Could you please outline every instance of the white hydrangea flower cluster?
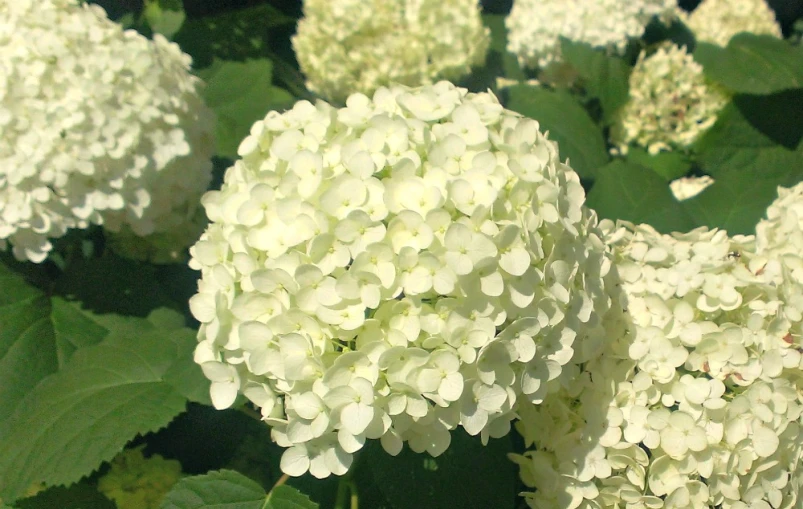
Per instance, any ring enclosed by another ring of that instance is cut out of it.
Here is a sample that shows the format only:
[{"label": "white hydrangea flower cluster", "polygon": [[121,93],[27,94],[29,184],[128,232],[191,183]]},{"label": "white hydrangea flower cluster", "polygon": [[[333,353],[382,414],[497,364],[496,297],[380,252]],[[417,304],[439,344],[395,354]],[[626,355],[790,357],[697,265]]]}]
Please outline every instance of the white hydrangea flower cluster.
[{"label": "white hydrangea flower cluster", "polygon": [[702,68],[684,48],[665,43],[649,56],[642,52],[629,78],[630,88],[629,100],[621,110],[611,132],[611,139],[619,153],[627,153],[629,143],[646,148],[651,155],[667,150],[687,150],[708,129],[716,122],[717,116],[730,99],[724,90],[705,79]]},{"label": "white hydrangea flower cluster", "polygon": [[617,0],[516,0],[505,22],[508,30],[508,51],[516,55],[521,65],[529,68],[544,67],[560,59],[560,37],[589,44],[595,47],[605,48],[614,53],[622,54],[631,39],[641,37],[646,26],[655,15],[667,20],[676,16],[677,0],[636,0],[625,2]]},{"label": "white hydrangea flower cluster", "polygon": [[698,41],[712,43],[722,46],[726,46],[732,37],[738,33],[747,32],[758,34],[765,34],[782,37],[781,28],[777,21],[774,13],[765,0],[703,0],[691,13],[682,17],[684,22],[694,34]]},{"label": "white hydrangea flower cluster", "polygon": [[307,87],[327,100],[342,103],[351,93],[371,94],[380,87],[395,84],[414,86],[430,84],[439,79],[455,81],[468,74],[472,67],[483,65],[490,42],[490,31],[483,25],[477,0],[304,0],[304,17],[300,20],[293,44],[300,67],[307,78]]},{"label": "white hydrangea flower cluster", "polygon": [[533,450],[513,458],[521,467],[522,479],[537,491],[525,494],[532,508],[684,508],[763,509],[800,507],[799,491],[803,484],[803,369],[799,303],[790,304],[763,256],[757,255],[754,237],[728,237],[725,231],[698,229],[686,234],[661,235],[647,225],[601,223],[614,250],[628,303],[626,318],[612,323],[609,333],[620,337],[605,353],[585,366],[584,375],[568,381],[559,393],[548,396],[541,406],[520,405],[521,430]]},{"label": "white hydrangea flower cluster", "polygon": [[76,0],[17,0],[0,3],[0,240],[0,249],[10,243],[17,259],[42,262],[52,248],[48,239],[63,236],[69,228],[86,228],[92,224],[103,224],[107,230],[126,236],[168,234],[171,242],[160,242],[167,254],[186,247],[201,229],[195,217],[199,199],[210,181],[213,117],[198,95],[199,80],[189,74],[190,58],[158,34],[151,41],[110,21],[99,6],[79,4]]},{"label": "white hydrangea flower cluster", "polygon": [[216,408],[230,407],[239,392],[259,407],[278,444],[286,448],[280,468],[294,477],[308,471],[317,477],[345,473],[366,439],[379,439],[387,452],[397,454],[406,440],[414,451],[439,455],[450,445],[450,430],[458,426],[485,440],[507,434],[518,400],[540,402],[564,368],[594,355],[606,334],[599,317],[613,305],[618,291],[610,276],[611,259],[601,240],[594,213],[584,206],[584,191],[575,172],[558,160],[557,146],[540,133],[537,122],[504,109],[490,93],[472,94],[447,82],[415,89],[400,86],[378,89],[371,100],[363,94],[352,94],[343,109],[302,101],[284,115],[271,111],[239,146],[240,159],[227,171],[222,189],[208,193],[202,200],[212,223],[192,250],[191,266],[203,272],[198,291],[189,304],[201,325],[195,359],[212,382],[211,395]]}]

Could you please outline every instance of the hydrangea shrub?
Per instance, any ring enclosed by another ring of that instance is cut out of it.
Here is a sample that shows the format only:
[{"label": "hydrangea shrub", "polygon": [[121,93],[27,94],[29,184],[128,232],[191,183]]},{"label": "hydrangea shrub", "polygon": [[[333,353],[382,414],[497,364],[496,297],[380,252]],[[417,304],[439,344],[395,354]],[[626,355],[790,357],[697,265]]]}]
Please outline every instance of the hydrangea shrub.
[{"label": "hydrangea shrub", "polygon": [[380,439],[385,450],[396,455],[406,440],[414,451],[439,455],[449,446],[449,430],[459,426],[485,440],[507,434],[519,399],[539,402],[567,364],[591,357],[605,336],[600,317],[611,307],[610,260],[602,243],[594,214],[583,206],[584,193],[576,174],[558,159],[556,145],[539,132],[538,123],[503,109],[492,94],[472,94],[447,82],[420,88],[380,88],[373,96],[351,95],[345,108],[301,102],[283,115],[272,111],[239,146],[240,159],[227,171],[222,189],[205,195],[203,202],[212,223],[192,250],[192,266],[203,271],[198,293],[190,302],[193,315],[202,323],[195,358],[212,382],[211,397],[217,409],[229,407],[239,392],[260,408],[278,444],[289,449],[282,456],[282,471],[296,476],[309,470],[316,478],[345,473],[365,439]]},{"label": "hydrangea shrub", "polygon": [[202,227],[198,201],[211,180],[212,116],[199,96],[200,81],[189,74],[190,58],[158,33],[150,40],[109,20],[102,8],[69,0],[22,0],[0,4],[0,183],[0,249],[10,243],[17,259],[42,262],[52,248],[50,239],[61,237],[70,229],[99,224],[116,236],[123,251],[139,258],[171,260],[194,240]]}]

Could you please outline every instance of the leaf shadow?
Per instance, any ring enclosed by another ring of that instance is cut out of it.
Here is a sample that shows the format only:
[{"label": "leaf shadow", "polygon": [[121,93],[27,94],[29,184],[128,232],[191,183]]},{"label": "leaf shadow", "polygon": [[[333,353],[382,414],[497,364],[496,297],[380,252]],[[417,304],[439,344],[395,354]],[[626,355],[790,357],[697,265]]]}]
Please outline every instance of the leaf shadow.
[{"label": "leaf shadow", "polygon": [[734,104],[747,121],[754,127],[773,141],[791,150],[797,150],[803,136],[803,115],[790,115],[790,113],[803,111],[803,89],[795,89],[764,96],[752,95],[736,95],[733,100]]}]

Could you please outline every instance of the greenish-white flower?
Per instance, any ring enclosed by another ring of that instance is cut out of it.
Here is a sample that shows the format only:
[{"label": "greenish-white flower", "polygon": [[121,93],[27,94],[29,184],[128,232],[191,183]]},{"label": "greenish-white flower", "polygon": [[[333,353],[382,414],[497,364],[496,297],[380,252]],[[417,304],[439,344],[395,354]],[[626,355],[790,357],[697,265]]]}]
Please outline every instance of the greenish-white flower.
[{"label": "greenish-white flower", "polygon": [[770,240],[779,224],[790,239],[803,228],[796,212],[801,190],[781,190],[779,200],[771,206],[758,239],[699,229],[683,234],[661,235],[648,225],[602,222],[627,299],[627,315],[610,315],[603,323],[613,342],[537,406],[520,400],[517,411],[521,419],[517,426],[531,450],[512,459],[520,465],[523,482],[536,490],[524,494],[531,507],[665,508],[710,507],[795,507],[799,505],[800,467],[803,457],[800,335],[802,317],[793,300],[800,285],[794,269],[803,266],[793,248],[779,252],[768,246],[780,244]]},{"label": "greenish-white flower", "polygon": [[209,192],[202,200],[212,223],[192,250],[191,266],[202,271],[198,294],[189,301],[192,313],[201,323],[195,358],[211,381],[214,406],[228,408],[240,392],[260,407],[277,443],[286,448],[281,469],[294,476],[309,471],[316,477],[343,474],[367,439],[379,439],[388,453],[397,454],[405,441],[414,451],[440,455],[449,445],[451,430],[458,426],[484,440],[508,434],[518,401],[541,402],[563,371],[594,356],[606,336],[600,317],[619,301],[610,270],[611,262],[576,174],[558,159],[557,146],[541,133],[537,122],[503,109],[493,94],[472,94],[447,82],[420,88],[380,88],[371,99],[361,93],[350,96],[344,108],[302,101],[284,115],[271,111],[239,146],[240,159],[226,173],[222,190]]},{"label": "greenish-white flower", "polygon": [[489,30],[483,25],[477,0],[304,0],[304,16],[299,23],[293,43],[300,66],[307,79],[308,88],[330,101],[341,102],[353,93],[371,94],[380,87],[395,84],[414,86],[430,84],[440,79],[455,81],[468,74],[472,67],[483,65],[490,40]]},{"label": "greenish-white flower", "polygon": [[200,100],[200,81],[189,73],[190,58],[158,33],[150,40],[109,20],[102,8],[72,0],[23,0],[0,3],[0,162],[0,250],[10,244],[17,259],[43,262],[52,246],[49,239],[61,237],[70,229],[102,224],[112,238],[111,245],[128,255],[158,261],[174,260],[203,228],[198,201],[211,179],[212,115]]},{"label": "greenish-white flower", "polygon": [[722,89],[706,80],[702,68],[684,48],[668,44],[660,47],[650,55],[642,52],[629,78],[630,88],[629,100],[620,111],[611,132],[611,137],[619,152],[626,153],[629,145],[642,147],[652,154],[673,150],[689,150],[692,144],[709,128],[716,122],[719,113],[730,99]]},{"label": "greenish-white flower", "polygon": [[782,37],[781,29],[773,11],[765,0],[703,0],[689,15],[683,16],[683,20],[692,31],[698,41],[714,43],[724,47],[736,33],[746,32],[757,34],[765,34]]},{"label": "greenish-white flower", "polygon": [[531,67],[544,67],[555,61],[560,61],[560,37],[586,43],[621,55],[630,40],[641,37],[647,25],[656,15],[666,19],[674,16],[677,9],[676,0],[635,0],[624,2],[616,0],[515,0],[511,11],[505,22],[508,30],[508,50],[517,56],[522,66]]}]

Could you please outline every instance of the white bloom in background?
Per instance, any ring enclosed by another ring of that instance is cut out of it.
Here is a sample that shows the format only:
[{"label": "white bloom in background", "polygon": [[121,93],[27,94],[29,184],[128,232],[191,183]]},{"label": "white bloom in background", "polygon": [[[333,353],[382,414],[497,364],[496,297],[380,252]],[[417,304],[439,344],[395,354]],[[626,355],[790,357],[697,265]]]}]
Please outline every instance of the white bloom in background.
[{"label": "white bloom in background", "polygon": [[224,408],[238,390],[261,408],[278,444],[287,448],[281,466],[288,475],[344,473],[367,439],[379,439],[388,453],[397,454],[406,440],[413,451],[440,455],[450,444],[450,431],[459,425],[485,441],[508,434],[518,401],[541,402],[550,387],[557,388],[561,373],[593,356],[606,334],[600,318],[619,303],[610,261],[576,173],[558,160],[557,146],[540,133],[538,122],[503,109],[492,94],[474,94],[443,81],[433,86],[380,88],[371,99],[361,93],[350,96],[344,109],[301,101],[286,113],[270,112],[238,147],[241,158],[226,173],[222,190],[209,192],[202,200],[212,223],[193,249],[191,266],[203,272],[198,291],[189,306],[201,324],[196,359],[213,383],[213,400]]},{"label": "white bloom in background", "polygon": [[775,257],[792,254],[803,255],[803,181],[790,188],[778,187],[778,197],[767,209],[767,217],[759,222],[756,228],[756,242],[759,253],[764,254],[771,254]]},{"label": "white bloom in background", "polygon": [[672,150],[687,150],[709,128],[716,122],[717,116],[729,99],[725,92],[705,79],[702,68],[683,47],[667,44],[660,47],[651,55],[642,52],[630,76],[630,98],[618,114],[618,118],[611,131],[611,138],[620,153],[627,153],[628,145],[644,147],[651,154]]},{"label": "white bloom in background", "polygon": [[137,245],[138,252],[131,255],[158,260],[173,259],[201,230],[198,201],[211,179],[211,112],[203,105],[198,91],[200,81],[189,74],[190,58],[157,33],[152,41],[109,20],[102,8],[69,0],[23,0],[0,3],[0,248],[10,243],[18,259],[42,262],[52,248],[49,239],[63,236],[68,229],[100,224],[122,239],[118,245]]},{"label": "white bloom in background", "polygon": [[560,37],[587,43],[595,47],[604,48],[611,52],[622,54],[630,40],[642,36],[646,26],[655,15],[665,18],[672,17],[677,9],[676,0],[636,0],[624,2],[617,0],[515,0],[506,21],[508,32],[508,51],[518,56],[521,65],[527,67],[544,67],[553,62],[560,60]]},{"label": "white bloom in background", "polygon": [[738,33],[747,32],[758,34],[767,34],[782,38],[781,29],[772,10],[765,0],[704,0],[689,14],[683,16],[683,21],[694,34],[698,41],[711,43],[726,46],[732,37]]},{"label": "white bloom in background", "polygon": [[440,79],[455,81],[468,74],[472,67],[483,65],[490,40],[490,31],[483,25],[477,0],[304,0],[304,17],[300,20],[293,44],[301,68],[307,79],[307,87],[326,99],[340,103],[353,93],[371,94],[380,87],[395,84],[414,86],[430,84]]},{"label": "white bloom in background", "polygon": [[[700,228],[685,234],[661,235],[650,226],[604,221],[600,224],[613,251],[627,301],[627,315],[604,322],[614,342],[539,406],[520,402],[518,427],[531,450],[511,458],[520,465],[522,481],[536,491],[524,495],[532,508],[659,508],[720,507],[730,509],[753,507],[791,508],[800,506],[799,492],[803,457],[801,370],[800,312],[790,312],[787,285],[801,286],[789,270],[774,271],[771,252],[756,253],[757,239]],[[765,234],[783,223],[786,233],[800,236],[803,225],[798,216],[803,186],[781,193],[781,197],[770,209]],[[798,258],[787,265],[803,267]]]},{"label": "white bloom in background", "polygon": [[714,183],[714,179],[709,176],[705,175],[700,177],[685,177],[675,180],[670,183],[670,189],[674,197],[679,201],[687,200],[699,194]]}]

